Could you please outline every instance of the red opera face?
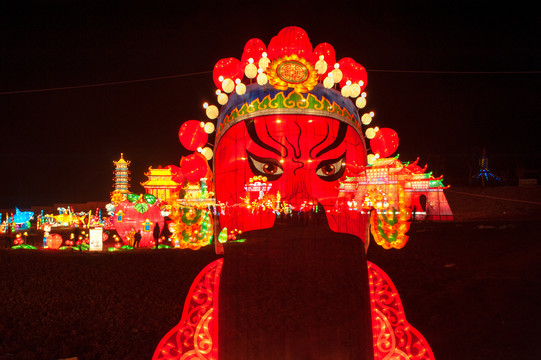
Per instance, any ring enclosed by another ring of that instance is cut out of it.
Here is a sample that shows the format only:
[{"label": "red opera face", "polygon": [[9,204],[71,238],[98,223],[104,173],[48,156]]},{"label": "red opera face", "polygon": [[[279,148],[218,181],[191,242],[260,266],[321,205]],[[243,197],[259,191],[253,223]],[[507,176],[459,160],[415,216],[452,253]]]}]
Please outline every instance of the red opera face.
[{"label": "red opera face", "polygon": [[355,211],[350,211],[341,205],[348,199],[339,194],[339,180],[356,173],[366,165],[366,157],[364,145],[360,137],[352,127],[332,118],[304,115],[271,115],[258,117],[235,124],[223,135],[216,150],[215,171],[217,201],[226,205],[220,219],[221,225],[231,229],[236,228],[245,231],[272,227],[277,214],[267,207],[263,209],[250,206],[254,193],[248,185],[256,177],[267,177],[267,184],[259,194],[273,196],[275,206],[279,199],[292,211],[312,211],[316,206],[324,206],[330,227],[333,231],[350,233],[364,239],[366,230],[366,218]]}]

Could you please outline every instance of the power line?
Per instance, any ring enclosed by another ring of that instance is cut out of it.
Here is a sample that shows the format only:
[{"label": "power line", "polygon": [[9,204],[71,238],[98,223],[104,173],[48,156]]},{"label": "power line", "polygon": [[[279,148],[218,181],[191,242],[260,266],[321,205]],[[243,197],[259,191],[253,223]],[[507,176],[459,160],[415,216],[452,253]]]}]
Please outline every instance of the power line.
[{"label": "power line", "polygon": [[366,70],[369,72],[378,72],[401,73],[415,73],[438,74],[479,74],[483,75],[502,74],[541,74],[541,71],[435,71],[429,70],[425,71],[421,70],[379,70],[373,69],[371,70]]},{"label": "power line", "polygon": [[158,77],[139,79],[122,81],[101,83],[69,86],[63,87],[48,88],[25,90],[2,92],[0,92],[0,95],[15,94],[28,93],[39,92],[54,91],[74,89],[82,88],[97,87],[115,85],[132,83],[152,81],[166,79],[184,77],[212,73],[212,71],[204,71],[198,72]]},{"label": "power line", "polygon": [[[207,74],[212,73],[212,71],[203,71],[201,72],[197,72],[182,74],[149,78],[121,81],[81,85],[36,89],[0,92],[0,95],[31,93],[39,92],[56,91],[74,89],[96,87],[116,85],[132,83],[144,82],[184,77]],[[474,74],[487,75],[510,74],[541,74],[541,71],[495,71],[491,72],[479,71],[437,71],[425,70],[427,71],[419,70],[396,70],[374,69],[367,69],[367,72],[407,73],[434,74]]]}]

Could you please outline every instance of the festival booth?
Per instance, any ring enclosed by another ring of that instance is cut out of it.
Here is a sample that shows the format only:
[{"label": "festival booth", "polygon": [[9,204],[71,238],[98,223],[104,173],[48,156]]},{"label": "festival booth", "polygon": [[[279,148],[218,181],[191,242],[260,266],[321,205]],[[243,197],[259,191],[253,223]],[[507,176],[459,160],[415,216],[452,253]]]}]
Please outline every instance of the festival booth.
[{"label": "festival booth", "polygon": [[[206,140],[193,140],[202,128],[216,128],[214,168],[215,213],[214,234],[220,234],[215,249],[224,257],[207,266],[196,278],[188,294],[180,322],[163,337],[156,349],[153,359],[363,359],[434,359],[426,339],[406,320],[400,298],[388,275],[365,258],[371,233],[377,243],[386,248],[405,247],[415,197],[414,182],[425,176],[390,157],[398,146],[398,137],[393,130],[371,126],[374,113],[359,114],[366,105],[366,70],[354,60],[346,57],[337,61],[334,49],[328,42],[313,47],[305,31],[297,27],[286,27],[267,44],[258,39],[248,40],[240,60],[228,57],[217,62],[213,75],[220,107],[204,104],[205,111],[211,122],[190,122],[191,134],[183,124],[179,136],[184,147],[197,152],[189,157],[194,163],[213,154],[202,147]],[[191,167],[184,159],[180,169],[194,181],[213,176],[204,166]],[[372,153],[367,154],[366,139],[370,139]],[[231,241],[233,232],[244,241]]]}]

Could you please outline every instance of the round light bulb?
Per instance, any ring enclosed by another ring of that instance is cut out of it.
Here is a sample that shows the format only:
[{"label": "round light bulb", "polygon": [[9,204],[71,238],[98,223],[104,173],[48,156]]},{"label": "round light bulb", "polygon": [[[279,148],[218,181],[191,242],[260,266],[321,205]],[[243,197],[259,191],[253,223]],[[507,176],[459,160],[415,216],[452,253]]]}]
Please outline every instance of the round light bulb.
[{"label": "round light bulb", "polygon": [[206,114],[209,119],[213,119],[217,118],[218,114],[219,114],[219,110],[218,109],[215,105],[211,105],[206,108]]},{"label": "round light bulb", "polygon": [[[371,123],[372,119],[372,118],[369,113],[364,113],[361,118],[361,122],[365,125],[369,125]],[[360,99],[362,99],[361,97]]]},{"label": "round light bulb", "polygon": [[[360,109],[364,108],[366,105],[366,98],[364,97],[358,97],[356,101],[356,106]],[[371,117],[370,118],[371,120]]]},{"label": "round light bulb", "polygon": [[228,95],[224,93],[220,93],[217,98],[218,103],[221,105],[223,105],[227,104],[228,100]]},{"label": "round light bulb", "polygon": [[234,90],[235,86],[235,84],[232,79],[226,78],[222,83],[222,88],[226,93],[230,93]]},{"label": "round light bulb", "polygon": [[207,122],[204,126],[204,131],[208,134],[209,134],[213,133],[215,129],[215,125],[211,122]]}]

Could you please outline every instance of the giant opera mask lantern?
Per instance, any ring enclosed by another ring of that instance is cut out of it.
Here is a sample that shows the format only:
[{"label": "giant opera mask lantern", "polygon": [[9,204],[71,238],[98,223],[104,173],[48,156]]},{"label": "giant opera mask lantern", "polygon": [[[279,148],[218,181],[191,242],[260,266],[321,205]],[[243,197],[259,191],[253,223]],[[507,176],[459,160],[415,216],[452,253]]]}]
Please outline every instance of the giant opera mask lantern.
[{"label": "giant opera mask lantern", "polygon": [[[217,201],[226,208],[220,219],[222,226],[241,229],[245,231],[272,227],[277,218],[277,212],[324,211],[332,231],[350,233],[365,240],[366,230],[366,218],[359,213],[340,206],[345,200],[339,192],[339,181],[360,171],[366,166],[365,144],[360,132],[354,106],[346,102],[339,92],[328,90],[317,84],[311,93],[303,94],[290,90],[280,91],[268,86],[261,91],[251,91],[255,94],[251,103],[242,107],[255,109],[246,116],[236,116],[245,109],[234,108],[228,113],[221,113],[217,140],[215,169]],[[264,196],[271,201],[260,203],[248,201],[250,179],[260,176],[272,185]],[[233,95],[228,102],[242,101],[242,97]]]},{"label": "giant opera mask lantern", "polygon": [[[396,201],[381,194],[380,170],[389,172],[387,163],[378,158],[392,155],[398,145],[398,138],[390,130],[378,134],[378,127],[369,127],[374,113],[360,115],[359,110],[366,106],[366,70],[351,58],[336,59],[334,48],[326,42],[313,48],[305,31],[297,27],[286,27],[266,45],[260,40],[252,39],[247,42],[241,60],[228,58],[217,61],[213,75],[218,103],[223,107],[205,105],[207,117],[215,122],[214,167],[217,225],[220,235],[216,248],[224,257],[210,264],[198,275],[188,295],[181,321],[163,337],[154,354],[154,359],[175,359],[196,356],[201,359],[220,360],[293,358],[330,358],[370,360],[388,358],[413,358],[433,360],[432,352],[422,335],[406,322],[398,295],[386,273],[365,259],[369,238],[369,224],[377,225],[382,237],[401,246],[405,244],[403,221],[408,221],[408,212],[402,188]],[[367,155],[365,136],[372,141],[379,152]],[[228,241],[227,231],[242,235],[244,242]],[[385,214],[393,211],[391,204],[400,210],[400,219]],[[192,141],[192,134],[183,133],[182,137]],[[183,175],[191,166],[183,164]]]}]

